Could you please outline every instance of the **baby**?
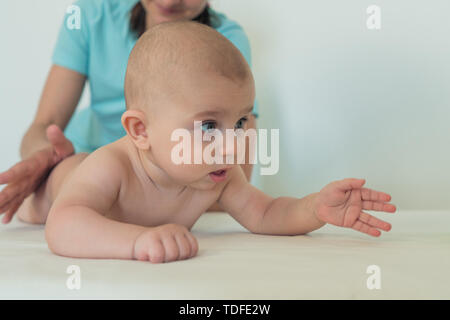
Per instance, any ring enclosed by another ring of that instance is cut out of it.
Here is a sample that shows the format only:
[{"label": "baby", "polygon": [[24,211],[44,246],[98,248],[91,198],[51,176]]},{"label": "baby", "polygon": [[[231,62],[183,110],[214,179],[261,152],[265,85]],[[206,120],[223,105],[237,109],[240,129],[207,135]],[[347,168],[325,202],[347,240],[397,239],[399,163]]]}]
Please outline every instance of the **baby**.
[{"label": "baby", "polygon": [[[255,95],[254,80],[248,64],[237,48],[214,29],[194,22],[172,22],[157,25],[146,32],[137,42],[130,55],[125,80],[126,110],[122,117],[122,123],[128,135],[89,154],[81,153],[67,158],[58,164],[35,193],[26,199],[18,211],[20,220],[32,223],[46,223],[45,234],[50,250],[56,254],[70,257],[132,259],[157,263],[186,259],[195,256],[199,245],[190,230],[200,216],[216,201],[227,212],[250,232],[259,234],[288,235],[305,234],[321,227],[326,223],[354,229],[376,237],[391,228],[390,224],[370,215],[362,210],[396,212],[395,206],[389,203],[391,197],[385,193],[363,188],[365,181],[361,179],[346,179],[330,183],[319,192],[300,199],[289,197],[273,198],[249,184],[239,164],[176,164],[172,159],[172,150],[178,142],[170,139],[174,130],[181,128],[194,133],[194,121],[201,121],[202,130],[244,129],[247,117],[251,111]],[[236,148],[224,145],[220,150],[222,159],[236,157]],[[202,149],[208,145],[203,141]]]}]

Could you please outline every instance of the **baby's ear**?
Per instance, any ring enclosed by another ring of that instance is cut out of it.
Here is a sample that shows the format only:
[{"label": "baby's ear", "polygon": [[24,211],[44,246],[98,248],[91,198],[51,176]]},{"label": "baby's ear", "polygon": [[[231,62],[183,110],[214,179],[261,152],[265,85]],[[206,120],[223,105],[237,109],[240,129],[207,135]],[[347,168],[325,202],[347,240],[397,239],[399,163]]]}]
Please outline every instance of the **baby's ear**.
[{"label": "baby's ear", "polygon": [[139,149],[143,149],[148,150],[150,146],[150,140],[146,131],[147,125],[147,119],[145,115],[142,111],[138,110],[128,110],[123,113],[121,119],[122,125],[133,142]]}]

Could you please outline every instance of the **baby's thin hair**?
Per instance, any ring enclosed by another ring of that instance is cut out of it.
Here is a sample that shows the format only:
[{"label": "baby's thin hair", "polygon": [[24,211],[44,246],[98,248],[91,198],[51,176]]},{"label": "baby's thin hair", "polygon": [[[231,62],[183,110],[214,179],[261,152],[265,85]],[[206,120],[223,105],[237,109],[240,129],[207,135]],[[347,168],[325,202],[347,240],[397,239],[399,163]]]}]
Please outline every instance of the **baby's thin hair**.
[{"label": "baby's thin hair", "polygon": [[185,72],[189,74],[196,72],[212,72],[234,81],[243,81],[252,76],[250,69],[245,59],[238,49],[226,38],[214,29],[200,23],[189,21],[178,21],[158,24],[146,31],[138,40],[130,55],[125,78],[125,97],[127,109],[138,108],[139,104],[151,104],[151,97],[161,83],[170,84],[178,72]]}]

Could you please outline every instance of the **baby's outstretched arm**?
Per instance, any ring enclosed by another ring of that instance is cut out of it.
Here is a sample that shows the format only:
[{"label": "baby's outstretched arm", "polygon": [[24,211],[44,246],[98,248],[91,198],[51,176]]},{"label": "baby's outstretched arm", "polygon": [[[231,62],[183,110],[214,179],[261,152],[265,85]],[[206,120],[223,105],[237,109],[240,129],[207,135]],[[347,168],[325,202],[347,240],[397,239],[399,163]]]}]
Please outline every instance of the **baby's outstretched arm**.
[{"label": "baby's outstretched arm", "polygon": [[362,210],[370,210],[394,213],[396,209],[395,205],[389,203],[392,197],[388,194],[363,187],[365,183],[365,179],[354,179],[350,178],[333,182],[324,187],[319,193],[314,205],[315,215],[322,221],[338,226],[350,228],[377,237],[381,235],[380,229],[384,231],[388,231],[392,228],[390,224],[371,215]]},{"label": "baby's outstretched arm", "polygon": [[236,220],[253,233],[281,235],[295,235],[308,233],[319,228],[328,223],[343,227],[349,227],[376,237],[381,234],[378,229],[389,231],[391,227],[388,223],[378,219],[362,211],[362,209],[391,212],[395,212],[395,206],[387,203],[391,199],[389,195],[369,189],[363,188],[364,180],[348,179],[332,182],[320,191],[299,199],[291,197],[284,197],[272,198],[248,183],[240,170],[234,170],[220,197],[219,202],[225,210],[231,214]]},{"label": "baby's outstretched arm", "polygon": [[152,228],[122,222],[110,219],[105,216],[118,199],[126,171],[122,162],[109,152],[97,152],[84,160],[69,179],[63,186],[51,208],[47,220],[45,232],[47,242],[51,251],[59,255],[73,257],[88,258],[133,259],[152,261],[157,263],[189,258],[197,254],[198,246],[196,240],[184,226],[169,224]]}]

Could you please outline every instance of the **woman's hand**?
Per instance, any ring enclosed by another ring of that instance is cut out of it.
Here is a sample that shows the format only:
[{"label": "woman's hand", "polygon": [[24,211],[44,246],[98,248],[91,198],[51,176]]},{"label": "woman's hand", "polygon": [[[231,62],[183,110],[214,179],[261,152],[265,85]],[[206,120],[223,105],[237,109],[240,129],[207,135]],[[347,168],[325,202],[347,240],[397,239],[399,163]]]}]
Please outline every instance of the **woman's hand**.
[{"label": "woman's hand", "polygon": [[388,212],[392,213],[396,211],[395,205],[387,203],[391,200],[391,195],[384,193],[361,187],[365,184],[365,179],[346,179],[333,182],[324,187],[319,193],[315,201],[315,213],[318,219],[324,222],[343,227],[347,227],[377,237],[382,234],[378,229],[388,231],[392,228],[390,224],[371,215],[362,211],[362,209]]},{"label": "woman's hand", "polygon": [[60,128],[55,125],[50,125],[46,131],[47,138],[52,146],[36,152],[26,159],[18,163],[6,171],[0,174],[0,184],[8,184],[0,193],[0,215],[5,213],[1,223],[9,223],[13,216],[24,200],[27,197],[37,189],[52,168],[63,159],[74,153],[74,148],[72,144],[64,135]]}]

